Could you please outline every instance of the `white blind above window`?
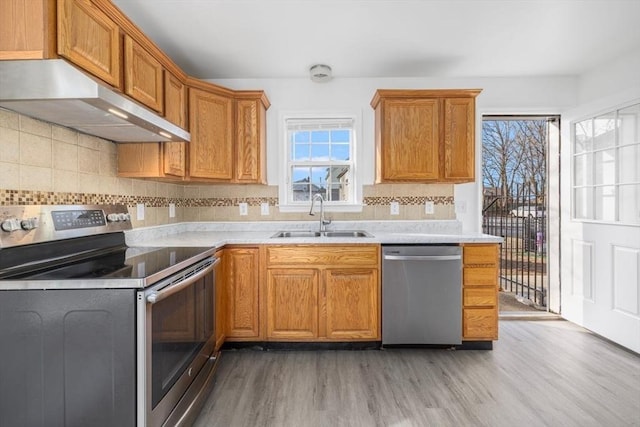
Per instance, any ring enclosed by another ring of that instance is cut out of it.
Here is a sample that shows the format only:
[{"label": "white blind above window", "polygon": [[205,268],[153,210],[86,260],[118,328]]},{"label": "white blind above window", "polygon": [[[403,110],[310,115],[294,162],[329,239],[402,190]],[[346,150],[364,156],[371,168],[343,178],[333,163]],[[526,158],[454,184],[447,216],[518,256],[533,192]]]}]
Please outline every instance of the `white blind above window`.
[{"label": "white blind above window", "polygon": [[324,118],[320,119],[286,119],[286,126],[288,131],[314,130],[331,129],[352,129],[354,122],[354,120],[350,118]]}]

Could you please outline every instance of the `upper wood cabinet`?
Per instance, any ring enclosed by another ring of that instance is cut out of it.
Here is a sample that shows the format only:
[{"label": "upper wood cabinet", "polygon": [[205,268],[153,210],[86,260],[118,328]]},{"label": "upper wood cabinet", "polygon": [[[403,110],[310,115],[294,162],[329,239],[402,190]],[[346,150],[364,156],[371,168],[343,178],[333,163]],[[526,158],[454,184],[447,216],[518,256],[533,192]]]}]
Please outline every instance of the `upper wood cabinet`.
[{"label": "upper wood cabinet", "polygon": [[[164,97],[165,98],[164,107],[165,118],[177,125],[185,129],[187,128],[187,116],[186,112],[187,98],[187,90],[185,85],[176,77],[169,72],[165,72]],[[186,167],[187,143],[181,142],[167,142],[162,143],[163,151],[163,174],[181,178],[186,176],[187,172]]]},{"label": "upper wood cabinet", "polygon": [[475,98],[481,90],[378,90],[370,104],[375,110],[376,168],[376,182],[472,182],[475,178]]},{"label": "upper wood cabinet", "polygon": [[233,133],[234,105],[232,95],[219,91],[189,88],[189,118],[191,137],[191,141],[189,145],[189,177],[196,178],[231,181],[233,177],[232,163],[233,159]]},{"label": "upper wood cabinet", "polygon": [[236,91],[235,95],[236,103],[236,121],[235,125],[236,131],[235,155],[234,168],[235,166],[234,182],[243,183],[266,183],[266,111],[270,105],[268,100],[262,91]]},{"label": "upper wood cabinet", "polygon": [[121,62],[122,56],[122,47],[119,26],[89,0],[58,0],[58,53],[80,67],[113,86],[121,88],[122,72]]},{"label": "upper wood cabinet", "polygon": [[164,107],[164,79],[163,68],[159,61],[157,60],[139,44],[126,34],[124,40],[124,51],[125,55],[124,70],[124,92],[128,95],[150,108],[162,114]]},{"label": "upper wood cabinet", "polygon": [[56,12],[55,2],[48,0],[0,0],[0,60],[21,59],[36,59],[51,58],[56,55]]}]

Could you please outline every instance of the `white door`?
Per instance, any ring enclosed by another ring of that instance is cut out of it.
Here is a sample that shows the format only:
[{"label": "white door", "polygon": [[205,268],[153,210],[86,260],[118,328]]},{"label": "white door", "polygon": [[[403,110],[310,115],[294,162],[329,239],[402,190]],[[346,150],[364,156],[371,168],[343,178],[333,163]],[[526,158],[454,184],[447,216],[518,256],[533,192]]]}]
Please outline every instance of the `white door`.
[{"label": "white door", "polygon": [[640,101],[635,101],[622,105],[609,107],[598,111],[582,111],[572,117],[563,116],[561,159],[561,240],[559,257],[562,301],[561,312],[562,316],[634,351],[640,352]]}]

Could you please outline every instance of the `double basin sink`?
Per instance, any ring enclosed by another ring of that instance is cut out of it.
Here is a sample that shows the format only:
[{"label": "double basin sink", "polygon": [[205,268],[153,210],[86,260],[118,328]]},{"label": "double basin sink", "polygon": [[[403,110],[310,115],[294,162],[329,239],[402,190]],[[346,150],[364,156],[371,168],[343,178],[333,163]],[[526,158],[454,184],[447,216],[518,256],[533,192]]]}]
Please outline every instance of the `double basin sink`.
[{"label": "double basin sink", "polygon": [[303,238],[326,237],[351,238],[361,238],[374,237],[365,231],[357,230],[328,231],[318,232],[320,231],[303,231],[294,230],[290,231],[279,231],[270,238]]}]

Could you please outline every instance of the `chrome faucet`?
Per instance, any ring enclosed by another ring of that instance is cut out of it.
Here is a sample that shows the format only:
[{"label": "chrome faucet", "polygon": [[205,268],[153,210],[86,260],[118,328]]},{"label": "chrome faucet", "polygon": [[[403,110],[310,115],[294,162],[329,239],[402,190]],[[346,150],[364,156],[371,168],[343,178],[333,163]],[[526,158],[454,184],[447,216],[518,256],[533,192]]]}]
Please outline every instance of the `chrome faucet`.
[{"label": "chrome faucet", "polygon": [[316,193],[312,198],[311,206],[310,210],[309,215],[313,216],[315,215],[314,210],[315,201],[318,200],[320,201],[320,228],[319,230],[321,233],[326,231],[326,225],[329,225],[331,223],[331,219],[325,219],[324,212],[324,198],[320,193]]}]

